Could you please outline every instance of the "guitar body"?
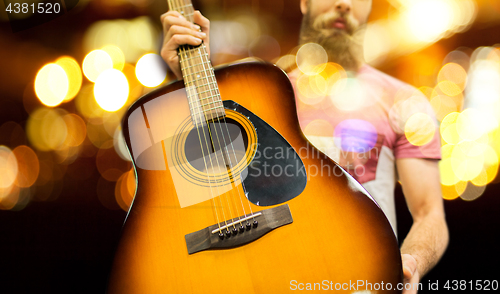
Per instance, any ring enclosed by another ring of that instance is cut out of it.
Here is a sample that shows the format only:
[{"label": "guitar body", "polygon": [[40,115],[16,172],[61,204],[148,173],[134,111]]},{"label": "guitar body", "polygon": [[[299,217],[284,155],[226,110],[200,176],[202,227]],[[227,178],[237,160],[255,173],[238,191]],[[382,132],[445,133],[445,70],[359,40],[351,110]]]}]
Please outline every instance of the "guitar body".
[{"label": "guitar body", "polygon": [[[219,177],[220,169],[204,179],[203,167],[197,167],[202,156],[190,155],[197,152],[214,161],[223,159],[215,154],[224,147],[196,145],[191,143],[193,137],[204,143],[202,133],[215,137],[216,127],[199,133],[191,117],[183,82],[176,82],[145,95],[130,108],[123,121],[123,133],[134,163],[138,186],[134,200],[127,217],[110,276],[108,293],[281,293],[312,287],[317,290],[343,290],[349,293],[366,289],[379,293],[396,292],[396,284],[402,282],[401,258],[396,238],[384,214],[358,183],[331,160],[308,143],[301,131],[297,118],[293,90],[287,77],[280,69],[268,63],[244,63],[220,68],[215,72],[228,123],[236,135],[231,139],[237,149],[230,176]],[[275,208],[285,211],[282,215],[261,214],[257,226],[222,239],[209,231],[244,215],[238,204],[246,209],[245,215]],[[392,292],[376,285],[392,283]],[[279,150],[292,150],[288,156],[278,155]],[[211,149],[215,156],[207,156]]]}]

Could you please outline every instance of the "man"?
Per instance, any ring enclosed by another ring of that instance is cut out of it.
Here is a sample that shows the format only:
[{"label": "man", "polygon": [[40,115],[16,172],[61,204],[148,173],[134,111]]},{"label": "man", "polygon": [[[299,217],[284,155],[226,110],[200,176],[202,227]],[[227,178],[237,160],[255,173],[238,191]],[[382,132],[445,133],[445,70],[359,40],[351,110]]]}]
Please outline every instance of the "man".
[{"label": "man", "polygon": [[[438,133],[431,132],[431,136],[420,144],[410,143],[404,132],[405,124],[416,110],[407,108],[419,101],[422,111],[416,116],[425,118],[429,108],[428,102],[415,96],[415,89],[366,65],[363,60],[361,43],[355,41],[354,35],[367,21],[372,5],[372,0],[301,0],[300,7],[304,16],[300,36],[300,44],[313,42],[321,45],[327,53],[329,61],[339,65],[347,71],[348,81],[341,89],[331,91],[327,98],[312,102],[303,98],[297,82],[301,77],[301,72],[297,69],[288,74],[296,90],[298,117],[304,131],[311,123],[326,124],[326,129],[334,130],[334,136],[321,134],[307,137],[311,142],[346,168],[373,195],[395,228],[394,197],[393,193],[396,177],[400,180],[406,201],[413,218],[413,224],[401,247],[405,282],[415,284],[436,264],[443,254],[448,243],[448,231],[445,219],[438,166],[440,155]],[[161,16],[165,35],[161,55],[178,78],[183,79],[178,63],[177,48],[183,44],[197,45],[209,42],[209,21],[197,11],[194,15],[195,26],[188,22],[178,12],[170,11]],[[357,99],[345,94],[346,90],[350,94],[354,93]],[[403,293],[416,293],[416,289],[412,289]]]}]

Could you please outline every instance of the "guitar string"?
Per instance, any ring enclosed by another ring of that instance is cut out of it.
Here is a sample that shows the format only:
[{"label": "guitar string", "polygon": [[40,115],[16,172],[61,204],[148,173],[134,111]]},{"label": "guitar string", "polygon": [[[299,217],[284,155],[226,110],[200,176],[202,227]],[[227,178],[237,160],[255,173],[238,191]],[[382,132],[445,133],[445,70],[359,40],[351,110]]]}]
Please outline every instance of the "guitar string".
[{"label": "guitar string", "polygon": [[[219,124],[220,129],[222,137],[223,137],[225,146],[231,145],[234,158],[237,165],[238,161],[235,150],[225,117],[223,115],[223,123]],[[236,188],[245,218],[247,217],[247,215],[243,202],[240,191],[237,186],[236,181],[236,175],[233,175],[233,180],[235,183]],[[220,94],[218,90],[218,86],[211,89],[211,93],[210,97],[218,97],[220,100]],[[207,71],[207,68],[205,68],[205,64],[209,65],[208,54],[202,54],[205,59],[202,63],[205,71]],[[232,161],[231,156],[227,147],[226,146],[227,153],[227,157],[229,160],[229,164],[232,170],[233,166],[234,168]],[[216,82],[215,78],[213,74],[207,75],[207,79],[208,83],[212,82]],[[230,144],[227,144],[222,126],[220,125],[224,124]],[[246,192],[243,181],[241,175],[241,171],[239,174],[240,181],[244,192]],[[253,213],[250,205],[250,214],[253,215]],[[210,65],[209,67],[208,72],[210,69]],[[215,101],[211,103],[216,103]],[[248,224],[248,219],[247,222]]]},{"label": "guitar string", "polygon": [[[234,219],[232,212],[226,193],[220,193],[219,186],[219,182],[214,174],[214,178],[216,182],[217,196],[221,205],[221,208],[224,219],[224,222],[227,228],[227,220],[226,215],[223,204],[221,199],[224,194],[226,201],[228,204],[228,208],[231,219]],[[188,77],[193,76],[190,72],[193,67],[200,66],[192,59],[195,59],[192,54],[193,53],[191,49],[186,50],[185,48],[190,46],[183,46],[184,54],[186,54],[187,62],[191,64],[191,66],[185,68]],[[211,132],[210,123],[206,119],[206,115],[203,115],[204,111],[202,106],[201,108],[200,117],[205,116],[205,119],[210,139],[213,145],[214,141]],[[214,153],[217,164],[216,164],[219,170],[219,173],[222,174],[220,165],[215,147],[214,145]],[[194,85],[194,92],[196,92],[196,88],[200,87],[198,82],[198,86],[196,86],[198,79],[194,79],[191,81]],[[215,169],[213,164],[212,157],[209,155],[212,171],[215,172]],[[207,139],[204,129],[203,132],[205,138],[205,142],[207,146],[207,150],[209,150]],[[193,22],[193,18],[188,16],[189,21]],[[183,7],[188,7],[192,9],[192,5],[188,5]],[[231,233],[228,228],[226,233]],[[189,13],[190,16],[191,16],[195,13]],[[182,9],[183,14],[185,15],[184,10]],[[221,147],[220,140],[219,142],[218,142]],[[230,191],[232,192],[232,188]],[[222,233],[222,231],[219,232]]]},{"label": "guitar string", "polygon": [[[241,215],[236,204],[235,206],[237,214],[234,218],[228,195],[224,194],[227,205],[231,219],[236,219],[237,216],[241,220]],[[217,130],[215,120],[218,117],[211,117],[210,119],[212,120],[218,145],[222,155],[224,156],[224,154],[220,139]],[[206,86],[210,89],[210,84],[202,85],[200,86],[201,81],[206,78],[206,70],[201,70],[195,69],[195,72],[200,73],[205,73],[205,77],[198,79],[193,80],[194,84],[199,84],[194,88],[200,88]],[[198,57],[201,61],[201,65],[203,65],[203,69],[205,69],[205,66],[203,60],[204,53],[203,55],[199,46],[198,49]],[[207,121],[210,139],[214,142],[213,139],[212,129],[210,127],[210,123]],[[194,14],[194,9],[191,4],[185,6],[192,10],[188,15],[193,16]],[[221,167],[219,162],[217,154],[215,158],[216,159],[218,168],[220,173],[222,174]],[[192,56],[192,52],[196,50],[194,48],[191,50],[187,50],[190,55],[190,60],[197,58]],[[189,70],[194,67],[201,66],[196,64],[187,68]],[[211,103],[203,105],[202,103],[202,111],[206,112],[203,107]],[[205,44],[199,45],[207,51],[206,50]],[[232,194],[234,193],[232,188],[228,191]],[[193,22],[193,18],[189,17],[189,21]],[[227,161],[223,157],[221,161],[223,162]],[[212,110],[217,110],[217,107],[209,109]],[[216,116],[218,111],[215,111],[210,113],[212,114],[215,112]],[[232,200],[234,200],[234,195],[231,195]],[[233,224],[233,229],[236,230],[234,223]],[[227,144],[223,147],[227,149]],[[216,85],[216,81],[212,84]],[[195,73],[191,73],[192,76]],[[208,90],[203,92],[209,92]],[[221,106],[222,110],[224,108]],[[236,186],[237,191],[239,191]],[[224,207],[221,208],[224,209]],[[201,96],[200,99],[201,101]],[[226,172],[227,174],[227,169]]]},{"label": "guitar string", "polygon": [[[231,172],[233,167],[230,158],[227,147],[228,145],[224,136],[221,125],[219,117],[216,117],[219,123],[214,123],[214,130],[220,147],[221,145],[221,141],[217,129],[216,125],[218,125],[221,132],[221,137],[223,138],[224,144],[224,149],[221,148],[221,151],[223,155],[223,159],[226,165],[226,170],[228,164]],[[207,56],[206,47],[204,43],[197,49],[199,58],[201,59],[201,66],[203,66],[203,70],[198,71],[205,74],[202,80],[206,80],[209,81],[209,77],[213,75],[213,73],[206,69],[205,65],[209,63],[208,59],[203,61],[203,57]],[[217,105],[218,102],[221,105],[219,106],[213,107],[217,109],[219,107],[224,110],[222,103],[222,101],[214,101],[215,95],[210,95],[205,99],[212,99],[212,101],[204,105],[211,105],[209,104]],[[208,82],[206,84],[209,89],[208,92],[213,92],[217,87],[216,81],[212,83]],[[238,205],[234,204],[234,200],[235,196],[232,195],[232,202],[237,212],[237,218],[241,219],[242,217],[238,209]],[[233,181],[236,189],[240,197],[241,202],[241,195],[238,190],[234,175],[233,176]],[[227,156],[224,156],[224,150],[225,148]],[[229,208],[231,206],[227,200]],[[243,206],[243,212],[246,216]],[[230,193],[233,194],[232,188]],[[201,49],[204,49],[204,53],[203,53]],[[236,229],[236,228],[233,224],[233,228]],[[228,174],[229,176],[229,171],[226,171]],[[216,86],[210,86],[214,84]],[[225,118],[225,115],[221,116]],[[229,163],[227,162],[229,159]]]},{"label": "guitar string", "polygon": [[[202,140],[201,139],[200,131],[198,127],[198,124],[196,120],[196,116],[195,119],[195,128],[197,129],[198,139],[199,137],[200,146],[204,163],[206,171],[207,179],[210,188],[209,189],[213,206],[213,207],[212,211],[215,212],[215,216],[216,218],[219,231],[221,231],[221,225],[220,227],[221,221],[220,223],[216,202],[215,204],[214,194],[211,181],[210,180],[210,176],[208,172],[208,167],[204,153]],[[168,3],[170,7],[170,9],[175,10],[175,5],[172,0],[168,0]],[[190,89],[189,87],[186,87],[187,95],[188,97],[193,95],[189,93]],[[183,47],[179,47],[179,53],[182,55],[183,51]],[[205,143],[206,141],[206,137],[204,131],[203,132],[203,134],[205,138]],[[181,60],[182,56],[181,56],[179,56],[179,63]],[[207,143],[207,151],[209,150],[208,145]],[[203,130],[203,126],[202,129]]]},{"label": "guitar string", "polygon": [[[208,113],[211,117],[207,120],[207,115],[206,110],[203,110],[202,106],[202,113],[205,113],[205,117],[207,121],[209,136],[214,148],[215,159],[217,163],[217,166],[220,174],[223,174],[221,167],[216,149],[214,137],[212,133],[212,129],[208,120],[209,120],[215,121],[213,116],[218,116],[217,112],[210,112]],[[227,208],[229,212],[231,219],[235,218],[232,211],[230,202],[227,193],[223,193],[224,197],[227,204]],[[221,142],[216,130],[215,122],[212,123],[213,126],[214,124],[215,134],[217,138],[217,143],[222,155],[224,156]],[[195,88],[202,89],[200,88],[206,85],[201,85],[200,81],[204,79],[202,78],[200,79],[194,79]],[[193,55],[193,51],[196,51],[196,49],[188,50],[188,54],[191,58],[195,58]],[[230,189],[229,191],[231,195],[234,190]],[[194,67],[199,67],[199,61],[196,66]],[[233,222],[233,228],[236,229],[236,228]],[[221,198],[223,194],[219,194]],[[226,233],[230,231],[228,229]],[[224,162],[223,158],[221,161]],[[197,56],[200,58],[202,56]],[[197,77],[200,75],[196,76]]]}]

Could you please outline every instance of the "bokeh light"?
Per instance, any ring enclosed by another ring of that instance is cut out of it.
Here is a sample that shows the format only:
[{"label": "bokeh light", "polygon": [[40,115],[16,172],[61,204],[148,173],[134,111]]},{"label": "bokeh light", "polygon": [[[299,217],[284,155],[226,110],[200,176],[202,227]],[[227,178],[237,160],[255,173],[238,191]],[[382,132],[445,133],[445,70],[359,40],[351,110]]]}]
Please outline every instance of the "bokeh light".
[{"label": "bokeh light", "polygon": [[412,115],[406,122],[404,130],[406,137],[410,143],[416,146],[422,146],[428,143],[433,139],[435,134],[436,128],[434,121],[428,114],[419,112]]},{"label": "bokeh light", "polygon": [[128,98],[129,92],[129,86],[128,81],[124,74],[120,71],[115,69],[109,69],[100,74],[95,83],[94,88],[94,93],[95,99],[101,108],[109,112],[113,112],[118,110],[124,106]]},{"label": "bokeh light", "polygon": [[113,61],[109,54],[102,50],[94,50],[86,55],[83,61],[83,67],[82,65],[84,75],[92,82],[96,82],[99,76],[105,71],[113,68]]},{"label": "bokeh light", "polygon": [[61,66],[56,64],[51,63],[46,65],[40,69],[36,76],[34,85],[36,94],[39,99],[44,105],[52,107],[59,105],[66,97],[68,95],[69,83],[67,74]]},{"label": "bokeh light", "polygon": [[141,57],[137,63],[135,70],[137,78],[144,86],[149,87],[155,87],[161,84],[165,80],[166,76],[166,72],[165,63],[159,54],[150,53]]},{"label": "bokeh light", "polygon": [[308,75],[316,74],[322,71],[326,65],[328,61],[328,57],[326,52],[321,45],[314,43],[308,43],[301,46],[296,55],[296,63],[301,72]]},{"label": "bokeh light", "polygon": [[64,102],[67,102],[73,99],[77,95],[80,90],[82,83],[82,73],[79,65],[74,58],[68,56],[64,56],[56,60],[55,64],[59,65],[65,72],[67,76],[68,80],[68,90],[66,95],[64,98]]},{"label": "bokeh light", "polygon": [[38,158],[36,154],[30,147],[23,145],[16,147],[13,151],[13,153],[17,159],[18,169],[18,174],[16,182],[17,186],[25,188],[31,187],[37,179],[39,174],[39,162]]}]

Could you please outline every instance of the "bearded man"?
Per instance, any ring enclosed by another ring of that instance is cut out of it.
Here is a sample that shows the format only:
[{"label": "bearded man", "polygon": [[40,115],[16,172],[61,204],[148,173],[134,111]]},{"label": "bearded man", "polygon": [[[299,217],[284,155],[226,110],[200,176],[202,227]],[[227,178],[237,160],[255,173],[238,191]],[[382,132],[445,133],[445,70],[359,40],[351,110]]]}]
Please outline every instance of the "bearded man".
[{"label": "bearded man", "polygon": [[[438,165],[440,154],[439,132],[434,129],[432,109],[426,99],[414,88],[373,68],[365,63],[362,56],[362,44],[356,36],[366,23],[372,7],[372,0],[301,0],[300,7],[303,17],[300,38],[300,45],[312,43],[322,45],[328,58],[330,70],[343,78],[330,85],[326,94],[311,98],[300,86],[303,75],[298,68],[288,73],[291,82],[295,89],[299,122],[310,142],[345,168],[370,192],[385,213],[395,231],[396,221],[394,199],[394,189],[398,178],[401,183],[407,204],[413,219],[413,225],[402,244],[401,249],[405,282],[414,284],[419,282],[422,276],[435,266],[444,253],[449,240],[443,205]],[[178,62],[177,49],[181,44],[198,45],[203,42],[209,47],[209,21],[196,10],[194,18],[196,25],[189,22],[177,12],[170,11],[161,16],[164,32],[164,40],[161,55],[178,78],[183,79]],[[415,133],[428,133],[424,138],[408,138],[404,130],[408,127]],[[416,288],[412,287],[402,293],[416,293]],[[308,125],[315,131],[308,134]]]}]

